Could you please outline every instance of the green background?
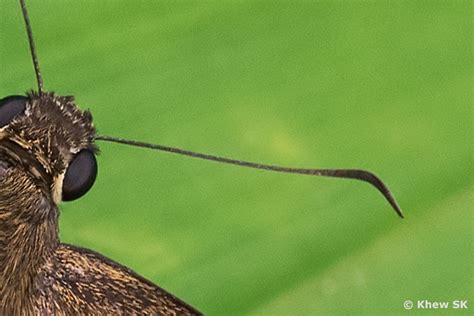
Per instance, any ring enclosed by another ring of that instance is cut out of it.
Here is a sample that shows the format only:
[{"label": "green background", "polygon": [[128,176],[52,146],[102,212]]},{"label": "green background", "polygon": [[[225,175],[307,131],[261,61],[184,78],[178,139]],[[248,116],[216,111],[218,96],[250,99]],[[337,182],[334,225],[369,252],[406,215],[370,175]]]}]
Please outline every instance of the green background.
[{"label": "green background", "polygon": [[[364,168],[376,172],[389,184],[407,216],[401,221],[378,192],[367,184],[351,181],[278,174],[223,165],[102,142],[97,184],[83,199],[61,205],[61,240],[90,248],[128,266],[209,315],[251,314],[258,315],[377,313],[404,314],[403,301],[425,299],[434,301],[469,300],[471,313],[474,306],[473,273],[472,116],[472,1],[313,1],[70,1],[28,1],[46,88],[63,95],[74,95],[82,108],[92,110],[99,133],[176,146],[246,160],[301,167]],[[19,94],[36,87],[18,2],[0,0],[0,95]]]}]

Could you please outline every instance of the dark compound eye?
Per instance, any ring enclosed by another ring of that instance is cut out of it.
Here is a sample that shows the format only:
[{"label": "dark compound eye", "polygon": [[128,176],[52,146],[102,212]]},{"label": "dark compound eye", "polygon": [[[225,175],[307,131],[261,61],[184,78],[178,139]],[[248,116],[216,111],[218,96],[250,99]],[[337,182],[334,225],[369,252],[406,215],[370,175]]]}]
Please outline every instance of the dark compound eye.
[{"label": "dark compound eye", "polygon": [[97,172],[97,162],[94,154],[91,150],[85,149],[79,152],[70,163],[67,170],[63,181],[62,198],[65,201],[69,201],[74,200],[84,195],[92,186],[96,178]]},{"label": "dark compound eye", "polygon": [[0,100],[0,128],[8,124],[18,115],[24,112],[28,98],[24,96],[18,96],[9,96],[4,98]]}]

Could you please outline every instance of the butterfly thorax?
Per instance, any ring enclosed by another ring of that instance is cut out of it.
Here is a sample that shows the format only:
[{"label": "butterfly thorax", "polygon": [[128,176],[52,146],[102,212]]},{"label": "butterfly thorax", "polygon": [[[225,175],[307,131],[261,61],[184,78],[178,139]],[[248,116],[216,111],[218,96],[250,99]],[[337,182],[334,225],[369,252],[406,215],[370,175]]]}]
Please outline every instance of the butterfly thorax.
[{"label": "butterfly thorax", "polygon": [[35,291],[34,283],[43,264],[50,258],[58,244],[57,220],[58,214],[57,207],[43,194],[39,193],[37,187],[32,179],[27,176],[26,172],[17,168],[7,168],[4,163],[0,170],[0,179],[2,183],[0,191],[0,280],[1,287],[0,292],[0,305],[4,312],[9,311],[13,314],[21,308],[30,305]]}]

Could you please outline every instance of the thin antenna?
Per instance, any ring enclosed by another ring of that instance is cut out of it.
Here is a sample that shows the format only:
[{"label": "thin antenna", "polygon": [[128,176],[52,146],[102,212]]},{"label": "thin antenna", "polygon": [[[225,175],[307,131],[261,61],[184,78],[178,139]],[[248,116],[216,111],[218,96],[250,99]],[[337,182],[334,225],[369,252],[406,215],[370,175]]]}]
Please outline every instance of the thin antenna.
[{"label": "thin antenna", "polygon": [[95,140],[112,142],[157,150],[188,156],[194,158],[202,159],[256,169],[260,169],[277,172],[298,174],[314,176],[334,177],[352,179],[364,181],[370,183],[380,191],[396,212],[402,218],[404,218],[402,211],[391,192],[381,179],[369,171],[356,169],[316,169],[294,168],[263,164],[233,159],[195,152],[177,148],[156,144],[151,144],[143,142],[124,139],[101,135],[96,137]]},{"label": "thin antenna", "polygon": [[20,0],[20,3],[25,23],[28,38],[30,49],[31,54],[34,68],[37,82],[38,85],[39,95],[43,95],[43,82],[39,66],[39,62],[37,57],[36,50],[33,38],[32,30],[30,21],[25,2],[24,0]]}]

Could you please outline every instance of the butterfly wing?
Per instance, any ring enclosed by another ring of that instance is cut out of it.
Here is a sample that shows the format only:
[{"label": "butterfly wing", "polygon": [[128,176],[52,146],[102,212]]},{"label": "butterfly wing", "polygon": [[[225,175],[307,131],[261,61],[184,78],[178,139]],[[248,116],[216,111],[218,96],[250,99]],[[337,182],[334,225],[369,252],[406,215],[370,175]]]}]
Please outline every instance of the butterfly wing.
[{"label": "butterfly wing", "polygon": [[187,315],[203,315],[200,312],[161,288],[127,268],[94,251],[66,244],[60,244],[55,253],[54,260],[47,266],[41,288],[48,288],[43,297],[49,297],[50,301],[49,307],[43,306],[42,313],[46,309],[55,314],[100,314],[105,315],[120,314]]}]

